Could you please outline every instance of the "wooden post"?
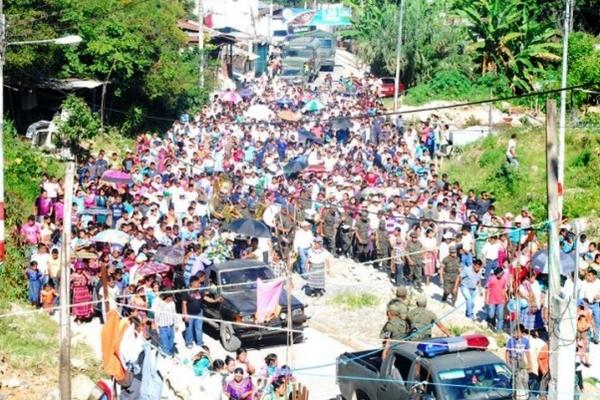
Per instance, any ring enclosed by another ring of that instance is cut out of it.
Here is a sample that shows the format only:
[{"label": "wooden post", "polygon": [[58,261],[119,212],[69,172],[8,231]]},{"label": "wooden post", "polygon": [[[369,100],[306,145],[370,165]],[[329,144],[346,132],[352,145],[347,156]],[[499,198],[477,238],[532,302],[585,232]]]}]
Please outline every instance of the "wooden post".
[{"label": "wooden post", "polygon": [[62,239],[61,248],[60,301],[60,313],[59,370],[59,391],[61,400],[71,400],[71,384],[70,367],[71,363],[70,356],[71,335],[70,326],[71,322],[70,317],[70,273],[71,261],[70,248],[72,221],[72,208],[75,165],[73,161],[66,162],[64,201],[64,213]]},{"label": "wooden post", "polygon": [[103,299],[104,313],[107,314],[110,308],[108,300],[107,276],[107,266],[103,263],[102,262],[101,271],[101,278],[103,294],[102,295]]}]

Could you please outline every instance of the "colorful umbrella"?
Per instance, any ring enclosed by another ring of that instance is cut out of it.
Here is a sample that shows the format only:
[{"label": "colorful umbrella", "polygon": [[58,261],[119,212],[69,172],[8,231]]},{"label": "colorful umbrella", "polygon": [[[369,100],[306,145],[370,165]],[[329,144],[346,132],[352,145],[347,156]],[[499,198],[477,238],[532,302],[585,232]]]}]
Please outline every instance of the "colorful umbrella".
[{"label": "colorful umbrella", "polygon": [[308,165],[308,164],[304,157],[296,157],[288,162],[284,167],[284,171],[286,175],[290,175],[296,173],[297,173],[305,169]]},{"label": "colorful umbrella", "polygon": [[293,100],[290,99],[286,97],[285,97],[278,100],[277,99],[277,104],[281,106],[292,105],[294,104]]},{"label": "colorful umbrella", "polygon": [[296,122],[302,119],[301,115],[288,109],[289,110],[284,110],[279,112],[277,115],[280,119],[285,121]]},{"label": "colorful umbrella", "polygon": [[94,236],[92,239],[93,242],[97,242],[113,244],[121,245],[122,246],[129,242],[129,235],[119,230],[113,229],[109,229],[101,232]]},{"label": "colorful umbrella", "polygon": [[220,98],[223,102],[233,103],[236,104],[242,101],[243,100],[239,93],[235,91],[228,91],[221,93]]},{"label": "colorful umbrella", "polygon": [[165,246],[158,249],[155,255],[155,259],[159,262],[170,265],[178,265],[183,263],[184,257],[184,249],[180,247],[176,246]]},{"label": "colorful umbrella", "polygon": [[243,218],[232,221],[229,225],[227,229],[231,232],[252,237],[271,237],[271,232],[268,226],[262,222],[257,220]]},{"label": "colorful umbrella", "polygon": [[169,265],[161,263],[153,262],[149,263],[148,263],[140,268],[137,272],[138,273],[145,276],[146,275],[153,275],[155,274],[169,271],[171,267]]},{"label": "colorful umbrella", "polygon": [[326,107],[325,106],[324,104],[319,101],[315,99],[314,99],[306,103],[306,104],[302,109],[303,112],[316,112],[321,110]]},{"label": "colorful umbrella", "polygon": [[102,175],[101,180],[108,182],[119,184],[128,184],[132,183],[132,178],[131,174],[123,171],[115,170],[106,170]]},{"label": "colorful umbrella", "polygon": [[273,119],[275,115],[273,111],[269,109],[269,107],[263,104],[256,104],[251,106],[250,106],[244,114],[245,117],[254,119],[258,121],[269,121]]},{"label": "colorful umbrella", "polygon": [[[560,251],[560,273],[565,276],[574,271],[575,270],[576,258],[574,251],[567,253]],[[531,263],[534,268],[538,268],[544,273],[548,273],[548,249],[542,249],[537,252],[532,256]]]},{"label": "colorful umbrella", "polygon": [[245,87],[239,91],[240,96],[245,100],[250,98],[254,96],[254,92],[252,88],[248,87]]}]

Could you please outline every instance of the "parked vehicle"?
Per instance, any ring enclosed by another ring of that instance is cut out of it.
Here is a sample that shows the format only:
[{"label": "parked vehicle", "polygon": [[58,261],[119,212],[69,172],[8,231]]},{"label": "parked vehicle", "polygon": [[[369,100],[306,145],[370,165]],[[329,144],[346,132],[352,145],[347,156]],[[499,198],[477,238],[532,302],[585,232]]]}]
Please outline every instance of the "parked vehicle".
[{"label": "parked vehicle", "polygon": [[288,59],[288,64],[284,64],[280,76],[281,79],[298,84],[304,84],[309,82],[311,78],[308,71],[304,66],[304,60],[298,58],[298,62],[292,61]]},{"label": "parked vehicle", "polygon": [[391,347],[387,357],[382,359],[382,350],[373,350],[341,354],[337,360],[337,380],[343,399],[362,400],[414,400],[495,399],[512,399],[512,377],[511,370],[502,359],[485,350],[490,343],[484,335],[475,334],[449,338],[438,338],[419,343],[402,343]]},{"label": "parked vehicle", "polygon": [[[383,77],[378,80],[377,84],[379,97],[389,97],[394,96],[395,92],[395,77]],[[400,81],[398,84],[398,93],[403,94],[405,90],[405,86]]]},{"label": "parked vehicle", "polygon": [[320,30],[315,30],[295,35],[289,38],[316,38],[320,44],[319,53],[321,66],[321,70],[333,71],[335,66],[335,58],[337,43],[337,36],[333,33]]},{"label": "parked vehicle", "polygon": [[[208,267],[206,271],[209,283],[209,289],[212,295],[223,297],[223,302],[205,305],[205,315],[209,318],[226,321],[222,322],[206,320],[206,323],[219,330],[221,342],[226,351],[236,351],[242,344],[244,340],[260,340],[281,335],[285,336],[286,332],[279,329],[275,330],[266,328],[287,328],[288,318],[292,318],[292,330],[303,330],[307,321],[307,318],[304,311],[305,307],[296,297],[291,296],[291,317],[288,313],[287,292],[283,290],[280,297],[279,303],[281,310],[278,316],[266,323],[254,320],[257,306],[257,294],[256,289],[257,279],[266,280],[275,279],[270,269],[265,263],[251,260],[233,260]],[[300,333],[295,333],[295,341],[301,341],[304,336]],[[263,328],[234,324],[237,323],[265,326]]]},{"label": "parked vehicle", "polygon": [[321,68],[320,44],[319,39],[307,37],[292,37],[292,39],[288,41],[284,47],[283,56],[283,64],[284,66],[288,65],[297,67],[299,63],[297,59],[301,59],[303,70],[308,77],[310,82],[316,79]]}]

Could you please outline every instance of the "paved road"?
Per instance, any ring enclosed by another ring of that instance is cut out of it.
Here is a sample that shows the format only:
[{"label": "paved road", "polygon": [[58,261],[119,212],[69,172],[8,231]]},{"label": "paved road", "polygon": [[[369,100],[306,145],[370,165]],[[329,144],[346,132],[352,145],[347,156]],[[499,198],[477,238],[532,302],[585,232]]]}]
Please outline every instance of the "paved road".
[{"label": "paved road", "polygon": [[[348,76],[352,74],[359,76],[363,74],[363,70],[358,63],[354,55],[342,49],[338,48],[336,51],[335,64],[334,71],[330,72],[334,81],[338,80],[341,76]],[[318,77],[315,82],[318,85],[322,84],[325,76],[329,72],[321,71]]]},{"label": "paved road", "polygon": [[[346,351],[353,351],[349,347],[312,328],[308,328],[305,332],[305,340],[301,343],[293,345],[288,363],[296,370],[295,375],[308,389],[311,394],[311,399],[317,399],[322,400],[335,398],[339,392],[335,379],[336,370],[335,365],[336,357]],[[264,343],[261,348],[252,343],[244,343],[248,350],[250,362],[258,369],[263,365],[265,356],[270,353],[276,353],[281,365],[286,364],[286,343],[285,334],[280,341],[274,339]],[[92,346],[97,358],[101,360],[100,335],[101,326],[98,319],[94,319],[91,323],[79,325],[73,324],[74,341],[83,341]],[[234,354],[228,353],[222,348],[217,334],[208,329],[204,336],[205,344],[210,348],[212,357],[224,359],[226,355],[236,356]],[[199,348],[195,347],[189,350],[185,347],[181,333],[176,334],[176,346],[184,355],[191,356],[197,352]]]}]

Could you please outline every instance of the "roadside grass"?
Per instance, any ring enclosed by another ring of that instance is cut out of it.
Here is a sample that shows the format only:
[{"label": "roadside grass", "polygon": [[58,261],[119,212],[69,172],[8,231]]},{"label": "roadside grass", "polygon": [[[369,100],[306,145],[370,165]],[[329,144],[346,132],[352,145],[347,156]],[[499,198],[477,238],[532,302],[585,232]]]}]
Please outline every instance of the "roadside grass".
[{"label": "roadside grass", "polygon": [[[458,181],[465,190],[473,189],[478,192],[485,190],[490,191],[496,197],[496,213],[503,216],[505,212],[518,213],[522,206],[527,206],[539,222],[546,219],[546,152],[544,128],[528,128],[506,128],[497,135],[490,136],[458,149],[454,157],[448,161],[444,161],[443,172],[448,173],[451,182]],[[564,214],[570,218],[585,217],[598,218],[597,202],[600,197],[600,176],[597,172],[600,168],[600,133],[591,131],[568,129],[566,137],[565,185]],[[517,155],[519,162],[519,169],[505,168],[505,152],[509,138],[513,133],[517,134]]]},{"label": "roadside grass", "polygon": [[[59,342],[59,325],[46,314],[40,312],[21,316],[0,318],[0,355],[12,369],[26,371],[32,374],[56,375],[58,370]],[[80,371],[72,367],[72,374],[82,373],[94,380],[98,379],[103,376],[101,364],[96,360],[91,349],[87,344],[72,341],[71,357],[83,360],[83,366]],[[24,311],[28,311],[33,308],[13,304],[9,307],[8,303],[2,302],[0,306],[0,313]]]},{"label": "roadside grass", "polygon": [[379,304],[379,299],[376,295],[368,293],[361,293],[343,292],[335,295],[331,301],[332,304],[339,306],[345,309],[355,310],[357,309],[375,306]]}]

